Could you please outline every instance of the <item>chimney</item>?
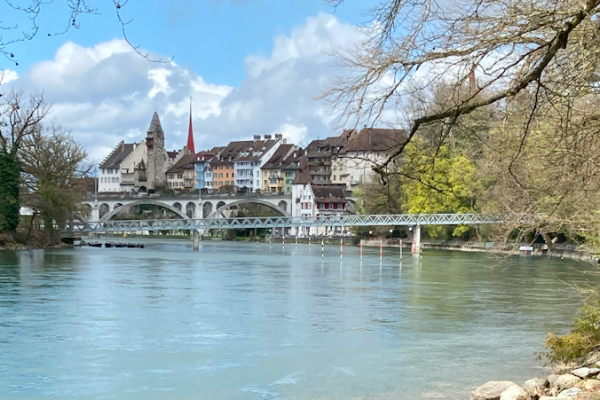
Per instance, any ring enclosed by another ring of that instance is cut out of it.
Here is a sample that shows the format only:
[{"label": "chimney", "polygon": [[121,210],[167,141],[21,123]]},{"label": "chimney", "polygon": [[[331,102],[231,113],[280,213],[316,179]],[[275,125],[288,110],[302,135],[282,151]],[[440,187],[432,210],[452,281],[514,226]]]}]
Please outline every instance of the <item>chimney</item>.
[{"label": "chimney", "polygon": [[275,140],[282,140],[283,137],[282,134],[275,134]]},{"label": "chimney", "polygon": [[269,140],[273,137],[270,135],[269,135],[265,134],[264,137],[265,140]]},{"label": "chimney", "polygon": [[260,135],[254,135],[254,140],[255,142],[259,140],[260,140]]},{"label": "chimney", "polygon": [[283,139],[282,142],[283,144],[287,144],[287,139]]}]

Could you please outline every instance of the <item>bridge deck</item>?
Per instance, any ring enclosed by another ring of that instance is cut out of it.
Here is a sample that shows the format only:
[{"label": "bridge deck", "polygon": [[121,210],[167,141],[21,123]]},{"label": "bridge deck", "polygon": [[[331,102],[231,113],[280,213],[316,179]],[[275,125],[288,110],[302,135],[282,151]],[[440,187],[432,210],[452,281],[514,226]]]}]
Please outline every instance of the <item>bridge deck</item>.
[{"label": "bridge deck", "polygon": [[157,220],[144,220],[93,222],[76,225],[75,230],[82,232],[121,232],[144,231],[185,230],[230,229],[255,228],[276,228],[332,226],[341,227],[364,226],[405,226],[428,225],[458,225],[463,224],[468,225],[498,223],[502,222],[500,216],[484,214],[398,214],[396,215],[359,215],[325,216],[321,215],[313,218],[291,217],[228,218],[212,219],[179,219]]}]

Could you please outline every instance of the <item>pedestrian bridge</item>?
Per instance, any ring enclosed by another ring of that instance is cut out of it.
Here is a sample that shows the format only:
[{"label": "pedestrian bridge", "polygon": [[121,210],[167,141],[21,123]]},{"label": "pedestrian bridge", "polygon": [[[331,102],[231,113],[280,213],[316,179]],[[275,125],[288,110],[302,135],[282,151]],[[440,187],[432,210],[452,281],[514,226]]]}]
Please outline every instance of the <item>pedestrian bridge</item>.
[{"label": "pedestrian bridge", "polygon": [[195,220],[224,218],[228,209],[246,204],[258,204],[266,206],[282,216],[291,216],[292,195],[278,194],[263,194],[249,193],[245,195],[221,194],[203,195],[155,196],[146,196],[126,197],[117,195],[113,196],[107,195],[96,198],[88,198],[82,202],[83,207],[80,218],[84,223],[92,221],[100,223],[107,222],[124,208],[143,205],[154,205],[170,211],[183,219],[190,219]]},{"label": "pedestrian bridge", "polygon": [[414,226],[439,225],[470,225],[502,223],[502,216],[489,214],[398,214],[394,215],[320,215],[310,218],[280,216],[282,217],[230,218],[219,218],[146,220],[116,221],[104,220],[80,223],[74,226],[74,230],[80,232],[115,233],[130,233],[152,231],[179,231],[186,230],[203,232],[212,229],[276,228],[293,228],[326,226],[327,227],[384,226]]}]

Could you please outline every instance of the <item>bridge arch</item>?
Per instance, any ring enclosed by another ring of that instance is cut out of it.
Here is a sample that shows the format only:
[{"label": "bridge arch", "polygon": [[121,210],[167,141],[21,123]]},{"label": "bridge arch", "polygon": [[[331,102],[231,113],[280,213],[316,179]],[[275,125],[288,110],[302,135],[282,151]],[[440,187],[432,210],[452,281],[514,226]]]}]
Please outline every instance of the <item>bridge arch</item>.
[{"label": "bridge arch", "polygon": [[263,205],[277,212],[283,216],[292,216],[286,210],[270,202],[264,200],[258,199],[242,199],[226,204],[222,201],[218,203],[217,209],[206,218],[211,219],[215,218],[223,211],[230,207],[248,203],[257,204]]},{"label": "bridge arch", "polygon": [[288,204],[285,200],[281,200],[280,202],[279,200],[278,207],[280,208],[286,212],[288,212],[288,207],[287,209]]},{"label": "bridge arch", "polygon": [[173,203],[172,207],[173,207],[179,210],[180,211],[182,210],[182,206],[181,203],[177,202]]},{"label": "bridge arch", "polygon": [[113,208],[113,210],[117,210],[119,208],[123,206],[123,204],[121,203],[116,203]]},{"label": "bridge arch", "polygon": [[185,213],[188,217],[189,218],[194,218],[196,213],[196,204],[193,202],[189,202],[186,204]]},{"label": "bridge arch", "polygon": [[[148,199],[138,200],[126,204],[127,207],[135,206],[140,205],[153,205],[161,207],[171,211],[183,219],[189,219],[186,214],[181,211],[181,210],[162,202]],[[102,216],[102,214],[99,222],[107,222],[122,209],[118,208]]]},{"label": "bridge arch", "polygon": [[207,218],[213,211],[213,205],[211,202],[207,201],[203,203],[203,212],[202,216],[203,218]]},{"label": "bridge arch", "polygon": [[110,213],[110,207],[107,203],[103,203],[99,205],[99,217],[102,218],[109,213]]}]

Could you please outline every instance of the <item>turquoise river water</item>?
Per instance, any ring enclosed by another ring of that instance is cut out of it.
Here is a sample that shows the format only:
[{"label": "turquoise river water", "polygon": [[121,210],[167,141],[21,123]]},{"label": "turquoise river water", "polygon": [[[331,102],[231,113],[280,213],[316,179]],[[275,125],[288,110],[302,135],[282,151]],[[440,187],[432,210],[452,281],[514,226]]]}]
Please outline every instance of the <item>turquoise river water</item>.
[{"label": "turquoise river water", "polygon": [[357,248],[345,247],[343,261],[336,246],[327,247],[324,260],[319,246],[277,245],[203,242],[200,252],[193,252],[191,241],[148,241],[145,249],[108,249],[86,248],[43,251],[0,252],[0,399],[68,399],[181,400],[226,399],[241,400],[374,399],[468,399],[471,390],[489,380],[512,380],[521,384],[525,379],[545,374],[534,354],[541,351],[546,332],[566,333],[582,298],[572,285],[600,284],[590,265],[566,260],[524,257],[498,258],[479,253],[425,251],[420,260],[406,254],[401,266],[397,249],[386,249],[382,263],[377,249],[367,249],[361,264]]}]

